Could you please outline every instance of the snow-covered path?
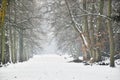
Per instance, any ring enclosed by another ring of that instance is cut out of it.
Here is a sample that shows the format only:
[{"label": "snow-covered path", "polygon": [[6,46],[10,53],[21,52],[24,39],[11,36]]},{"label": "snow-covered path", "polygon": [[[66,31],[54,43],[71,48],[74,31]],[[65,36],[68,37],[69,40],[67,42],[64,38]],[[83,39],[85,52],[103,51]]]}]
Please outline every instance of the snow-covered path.
[{"label": "snow-covered path", "polygon": [[67,63],[67,59],[63,59],[65,58],[60,56],[54,55],[44,55],[42,56],[36,56],[32,59],[29,60],[29,61],[21,63],[9,65],[10,66],[0,68],[0,80],[120,80],[120,67],[112,68],[111,68],[108,66],[85,66],[81,63]]}]

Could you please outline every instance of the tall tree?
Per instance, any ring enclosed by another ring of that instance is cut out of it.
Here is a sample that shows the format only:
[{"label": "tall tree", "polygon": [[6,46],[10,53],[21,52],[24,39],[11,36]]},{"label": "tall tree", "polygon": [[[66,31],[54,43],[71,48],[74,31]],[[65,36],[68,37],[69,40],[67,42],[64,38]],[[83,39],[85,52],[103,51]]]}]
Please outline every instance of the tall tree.
[{"label": "tall tree", "polygon": [[[115,66],[114,59],[115,52],[114,45],[113,32],[112,25],[112,21],[110,20],[108,20],[107,24],[109,36],[110,50],[110,67],[114,67]],[[111,17],[112,11],[112,0],[108,0],[108,16]]]},{"label": "tall tree", "polygon": [[[102,28],[102,24],[103,18],[100,16],[98,16],[97,23],[97,36],[98,36],[96,40],[96,44],[100,44],[100,45],[97,45],[96,54],[96,61],[100,61],[101,59],[101,50],[100,52],[101,48],[100,46],[101,46],[101,39],[103,37],[101,37],[103,29]],[[105,0],[100,0],[99,5],[99,13],[97,14],[102,15],[103,15],[104,1]]]},{"label": "tall tree", "polygon": [[[87,39],[87,46],[89,49],[89,51],[87,52],[85,57],[84,58],[85,60],[89,60],[90,58],[90,53],[91,55],[90,50],[91,42],[89,33],[88,22],[88,16],[86,15],[84,16],[83,17],[83,28],[85,35]],[[87,0],[83,0],[83,6],[84,14],[88,14],[86,13],[87,9]]]},{"label": "tall tree", "polygon": [[1,60],[4,65],[5,63],[5,30],[4,23],[5,25],[4,21],[5,23],[5,18],[7,6],[7,0],[2,0],[1,6],[0,7],[1,7],[0,10],[0,25],[1,39]]}]

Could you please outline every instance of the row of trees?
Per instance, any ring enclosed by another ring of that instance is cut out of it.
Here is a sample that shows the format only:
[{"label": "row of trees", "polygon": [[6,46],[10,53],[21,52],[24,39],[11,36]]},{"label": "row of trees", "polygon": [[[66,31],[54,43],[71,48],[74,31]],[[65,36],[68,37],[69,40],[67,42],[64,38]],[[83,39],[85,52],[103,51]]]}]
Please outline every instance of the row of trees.
[{"label": "row of trees", "polygon": [[[36,32],[37,32],[42,35],[44,35],[44,33],[41,28],[41,30],[37,31],[39,25],[40,24],[36,23],[36,19],[37,19],[40,17],[34,13],[35,11],[35,3],[37,3],[33,0],[25,1],[27,0],[0,0],[1,7],[0,10],[0,61],[1,65],[4,64],[8,63],[8,62],[12,63],[21,62],[25,61],[32,57],[36,50],[34,49],[41,49],[41,42],[40,44],[39,40],[42,40],[40,36],[37,36]],[[34,24],[35,23],[37,24]]]},{"label": "row of trees", "polygon": [[117,0],[111,1],[113,0],[60,0],[56,1],[55,5],[53,4],[56,9],[55,8],[54,16],[52,24],[54,26],[54,30],[57,36],[56,37],[58,48],[64,52],[66,52],[71,53],[74,58],[77,59],[78,59],[81,54],[83,55],[83,60],[86,61],[92,60],[92,62],[98,62],[102,60],[105,55],[110,55],[110,66],[113,67],[115,66],[114,59],[114,55],[119,53],[120,47],[119,42],[120,44],[119,37],[120,33],[119,22],[119,18],[118,20],[119,14],[119,1]]},{"label": "row of trees", "polygon": [[46,42],[46,36],[50,34],[48,33],[53,31],[55,34],[55,38],[57,42],[58,49],[73,56],[75,60],[78,60],[80,55],[83,56],[83,61],[88,61],[92,60],[92,62],[97,62],[103,60],[103,57],[111,55],[110,56],[110,66],[113,67],[115,66],[114,61],[114,55],[120,52],[120,39],[119,41],[120,30],[119,25],[120,25],[119,21],[120,1],[118,0],[113,0],[115,1],[109,0],[52,0],[48,1],[42,0],[31,0],[27,1],[19,0],[3,0],[1,1],[0,2],[1,6],[0,11],[0,43],[1,44],[0,49],[0,60],[1,64],[4,64],[8,62],[12,62],[15,63],[19,61],[20,62],[27,60],[31,57],[32,57],[36,50],[36,48],[39,52],[39,48],[41,48],[44,43],[42,40],[43,37],[45,42]]}]

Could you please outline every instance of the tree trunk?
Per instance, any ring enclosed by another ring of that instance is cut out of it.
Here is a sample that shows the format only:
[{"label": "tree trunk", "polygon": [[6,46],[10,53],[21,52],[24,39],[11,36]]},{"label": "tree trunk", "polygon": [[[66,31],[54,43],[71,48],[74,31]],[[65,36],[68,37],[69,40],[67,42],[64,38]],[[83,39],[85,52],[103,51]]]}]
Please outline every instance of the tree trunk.
[{"label": "tree trunk", "polygon": [[23,47],[23,31],[24,30],[20,29],[19,34],[19,62],[23,62],[24,60]]},{"label": "tree trunk", "polygon": [[2,2],[0,12],[0,25],[1,39],[1,61],[4,65],[5,61],[5,34],[4,27],[4,23],[6,12],[7,4],[7,0],[2,0]]},{"label": "tree trunk", "polygon": [[1,48],[1,53],[2,57],[1,55],[2,58],[1,59],[3,64],[5,64],[5,30],[3,26],[1,33],[1,44],[2,48],[1,46],[2,50]]},{"label": "tree trunk", "polygon": [[[17,35],[16,37],[17,33],[15,27],[14,29],[14,33],[13,31],[14,37],[14,56],[15,60],[14,58],[15,62],[17,62],[17,47],[16,49],[17,45],[16,42],[17,44]],[[14,19],[14,23],[16,23],[16,12],[17,14],[16,9],[16,5],[15,0],[14,1],[14,12],[15,10],[14,16],[15,14]]]},{"label": "tree trunk", "polygon": [[[110,67],[115,67],[114,58],[115,51],[114,47],[114,43],[113,34],[112,24],[111,20],[108,20],[107,24],[109,36],[110,50]],[[111,5],[112,1],[113,0],[108,0],[108,16],[111,17],[112,9],[112,3]]]},{"label": "tree trunk", "polygon": [[[99,38],[99,35],[101,35],[102,22],[102,17],[100,16],[98,16],[97,25],[97,37],[98,35],[96,42],[96,44],[100,43],[103,44],[99,41],[101,41],[101,36]],[[101,52],[100,45],[97,45],[96,52],[96,61],[100,61],[101,59]],[[105,0],[100,0],[99,9],[99,14],[102,15],[103,15],[104,1]]]},{"label": "tree trunk", "polygon": [[[87,15],[84,16],[83,19],[84,27],[83,25],[84,29],[84,32],[87,39],[87,44],[88,42],[87,46],[89,50],[86,55],[85,55],[87,60],[91,59],[90,58],[90,53],[91,55],[90,51],[91,52],[90,50],[91,44],[89,32],[88,27],[88,19]],[[86,0],[83,0],[83,9],[86,11],[87,10],[87,6],[85,5],[87,5]],[[85,14],[87,13],[85,12],[83,13]]]},{"label": "tree trunk", "polygon": [[[91,41],[91,47],[90,45],[91,56],[95,62],[96,60],[95,55],[96,57],[95,53],[95,49],[94,51],[95,46],[95,42],[94,29],[94,21],[93,23],[94,19],[93,20],[94,16],[91,15],[90,18],[90,33],[91,39],[90,37]],[[95,9],[95,5],[93,3],[92,5],[92,9],[91,13],[94,13]]]}]

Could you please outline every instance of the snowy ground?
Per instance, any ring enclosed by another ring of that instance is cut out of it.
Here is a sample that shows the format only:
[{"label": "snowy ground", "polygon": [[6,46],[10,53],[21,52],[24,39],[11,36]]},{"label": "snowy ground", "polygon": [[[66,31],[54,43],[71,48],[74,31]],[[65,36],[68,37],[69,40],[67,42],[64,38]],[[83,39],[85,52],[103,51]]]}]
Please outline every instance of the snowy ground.
[{"label": "snowy ground", "polygon": [[115,68],[111,68],[108,66],[100,66],[96,65],[90,66],[91,65],[86,66],[81,63],[67,63],[67,59],[63,59],[65,58],[63,56],[51,55],[43,55],[41,56],[36,56],[28,61],[23,63],[14,64],[8,65],[10,66],[0,68],[0,80],[120,80],[120,67],[118,66]]}]

